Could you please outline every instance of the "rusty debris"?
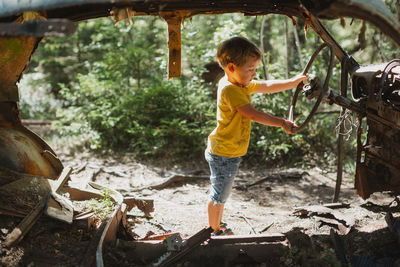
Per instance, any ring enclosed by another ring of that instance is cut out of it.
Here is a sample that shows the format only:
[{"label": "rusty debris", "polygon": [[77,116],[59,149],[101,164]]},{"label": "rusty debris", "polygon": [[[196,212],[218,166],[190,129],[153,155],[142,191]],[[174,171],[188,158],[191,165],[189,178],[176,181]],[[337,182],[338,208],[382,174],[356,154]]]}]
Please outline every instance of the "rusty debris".
[{"label": "rusty debris", "polygon": [[[48,202],[48,200],[51,196],[51,193],[49,193],[49,196],[43,196],[39,202],[34,208],[21,222],[11,233],[7,235],[6,240],[6,246],[10,246],[14,245],[22,239],[39,218],[45,207]],[[71,168],[67,167],[61,174],[59,178],[55,182],[51,184],[51,191],[55,193],[60,189],[68,178],[72,170]]]},{"label": "rusty debris", "polygon": [[146,199],[130,197],[125,197],[123,201],[128,207],[127,208],[129,212],[133,207],[137,207],[140,210],[144,212],[145,216],[149,216],[151,212],[155,211],[154,210],[154,200],[152,199]]},{"label": "rusty debris", "polygon": [[47,202],[47,198],[42,198],[40,201],[33,209],[19,224],[16,228],[14,228],[12,232],[7,235],[6,240],[5,242],[6,246],[12,246],[22,240],[22,239],[36,222],[39,218],[45,207]]}]

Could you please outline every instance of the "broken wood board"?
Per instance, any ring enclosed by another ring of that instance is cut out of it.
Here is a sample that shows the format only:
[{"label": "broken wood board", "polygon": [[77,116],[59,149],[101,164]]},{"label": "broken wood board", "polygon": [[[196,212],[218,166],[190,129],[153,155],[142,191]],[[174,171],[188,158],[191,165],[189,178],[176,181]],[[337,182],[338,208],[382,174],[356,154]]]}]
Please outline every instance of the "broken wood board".
[{"label": "broken wood board", "polygon": [[303,216],[310,216],[315,217],[316,220],[330,225],[336,225],[341,234],[346,234],[350,231],[352,226],[354,225],[355,221],[354,217],[346,215],[336,210],[326,207],[319,205],[311,205],[313,206],[301,207],[297,208],[294,213]]},{"label": "broken wood board", "polygon": [[293,171],[286,171],[284,172],[276,172],[269,174],[265,177],[254,182],[249,184],[235,186],[234,188],[240,190],[246,190],[251,187],[261,184],[268,181],[288,179],[292,179],[297,180],[304,178],[302,177],[309,174],[307,172]]},{"label": "broken wood board", "polygon": [[174,186],[177,184],[183,183],[187,183],[192,182],[198,180],[209,180],[209,176],[205,175],[191,175],[175,174],[165,179],[167,180],[158,184],[141,187],[134,190],[135,191],[141,191],[145,189],[148,189],[153,190],[151,189],[159,190]]},{"label": "broken wood board", "polygon": [[45,214],[51,217],[68,223],[72,223],[73,219],[73,208],[72,204],[70,200],[62,196],[57,193],[63,186],[68,179],[72,171],[72,167],[65,167],[61,173],[58,179],[54,181],[49,181],[51,188],[51,193],[45,209]]},{"label": "broken wood board", "polygon": [[133,207],[137,207],[137,208],[145,213],[145,216],[150,216],[150,213],[154,211],[154,200],[152,199],[143,199],[131,197],[125,197],[123,201],[128,207],[128,211],[130,211]]}]

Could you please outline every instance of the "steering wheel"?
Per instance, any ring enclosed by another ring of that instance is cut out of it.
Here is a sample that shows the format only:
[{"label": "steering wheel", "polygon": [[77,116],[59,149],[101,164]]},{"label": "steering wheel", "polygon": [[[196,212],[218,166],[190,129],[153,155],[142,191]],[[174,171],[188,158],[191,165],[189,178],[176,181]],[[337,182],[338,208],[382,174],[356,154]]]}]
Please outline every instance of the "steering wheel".
[{"label": "steering wheel", "polygon": [[[320,52],[323,48],[328,47],[330,50],[330,61],[323,85],[322,90],[321,90],[314,106],[308,116],[303,123],[296,128],[293,127],[292,130],[295,133],[303,129],[309,122],[317,110],[324,96],[328,90],[328,85],[333,68],[334,64],[334,57],[333,46],[328,43],[322,43],[313,54],[307,64],[303,72],[304,75],[307,74],[310,68],[316,57]],[[291,106],[290,105],[288,120],[293,121],[293,115],[295,107],[300,91],[304,90],[307,86],[303,82],[299,83],[293,96]]]}]

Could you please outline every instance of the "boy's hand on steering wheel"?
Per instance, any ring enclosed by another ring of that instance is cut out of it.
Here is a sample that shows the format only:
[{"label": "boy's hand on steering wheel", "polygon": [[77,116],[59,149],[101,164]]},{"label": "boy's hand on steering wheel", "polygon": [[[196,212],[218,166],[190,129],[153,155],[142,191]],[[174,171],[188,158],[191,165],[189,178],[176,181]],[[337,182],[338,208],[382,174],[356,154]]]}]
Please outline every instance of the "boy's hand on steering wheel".
[{"label": "boy's hand on steering wheel", "polygon": [[289,134],[295,134],[294,129],[299,127],[295,124],[295,123],[288,120],[284,120],[282,124],[282,127],[285,132]]},{"label": "boy's hand on steering wheel", "polygon": [[300,74],[296,76],[295,75],[295,79],[298,83],[297,84],[301,83],[302,81],[305,84],[307,81],[309,77],[309,74],[307,73],[305,74]]}]

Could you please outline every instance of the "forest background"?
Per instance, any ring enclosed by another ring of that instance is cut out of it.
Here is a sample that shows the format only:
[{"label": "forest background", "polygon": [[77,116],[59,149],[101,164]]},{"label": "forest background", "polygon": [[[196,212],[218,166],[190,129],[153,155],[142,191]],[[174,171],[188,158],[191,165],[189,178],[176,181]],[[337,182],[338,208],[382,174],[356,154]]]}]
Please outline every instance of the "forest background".
[{"label": "forest background", "polygon": [[[258,70],[258,79],[284,79],[301,73],[309,58],[322,41],[310,28],[306,32],[303,20],[294,21],[282,15],[248,16],[241,14],[226,14],[222,15],[199,15],[185,21],[182,27],[182,78],[167,79],[168,53],[167,24],[159,17],[132,17],[130,24],[121,22],[116,25],[112,18],[102,18],[79,22],[76,33],[67,38],[44,38],[35,52],[19,86],[20,90],[22,119],[51,120],[55,135],[45,137],[50,144],[68,146],[72,152],[86,150],[102,153],[131,153],[137,159],[175,163],[202,158],[208,135],[216,125],[216,84],[221,75],[221,70],[215,62],[215,55],[218,44],[225,39],[239,35],[246,37],[258,45],[264,52],[264,58]],[[305,129],[293,136],[285,134],[282,129],[253,123],[247,163],[278,167],[302,167],[307,164],[325,164],[333,166],[336,162],[337,127],[340,107],[321,103],[319,112]],[[384,62],[400,57],[398,48],[374,27],[359,20],[342,19],[322,22],[346,52],[362,65]],[[292,91],[286,91],[278,94],[253,96],[253,104],[256,108],[280,117],[287,117]],[[355,114],[346,116],[345,171],[352,173],[355,168],[355,135],[357,124]],[[328,64],[329,54],[325,50],[315,61],[310,72],[311,76],[317,75],[323,78]],[[298,123],[302,122],[315,103],[300,96],[295,115]],[[329,86],[339,93],[340,64],[337,60]],[[396,14],[396,1],[386,1]]]}]

